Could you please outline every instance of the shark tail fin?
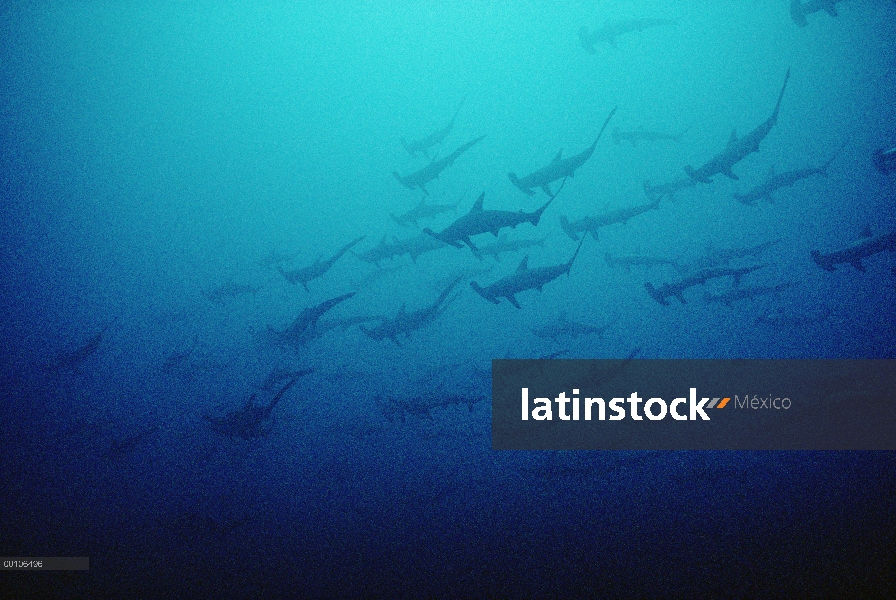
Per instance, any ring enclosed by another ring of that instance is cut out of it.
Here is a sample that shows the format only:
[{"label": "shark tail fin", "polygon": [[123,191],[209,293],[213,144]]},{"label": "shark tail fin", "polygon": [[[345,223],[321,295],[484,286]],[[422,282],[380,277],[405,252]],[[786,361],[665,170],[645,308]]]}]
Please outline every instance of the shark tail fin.
[{"label": "shark tail fin", "polygon": [[675,135],[672,136],[672,140],[676,142],[679,142],[682,137],[690,130],[691,126],[688,126],[679,133]]},{"label": "shark tail fin", "polygon": [[[531,223],[535,226],[537,226],[539,222],[542,215],[547,208],[553,201],[557,194],[563,186],[561,185],[560,189],[557,190],[545,204],[531,214],[529,219]],[[565,178],[564,181],[565,184]]]},{"label": "shark tail fin", "polygon": [[475,281],[471,281],[470,284],[472,289],[483,298],[488,301],[494,304],[499,304],[498,300],[489,294]]},{"label": "shark tail fin", "polygon": [[668,305],[669,303],[663,296],[657,288],[650,282],[645,282],[645,288],[651,297],[655,299],[659,304],[664,305]]},{"label": "shark tail fin", "polygon": [[776,120],[785,91],[791,74],[791,68],[789,67],[786,73],[784,81],[773,114],[772,119]]},{"label": "shark tail fin", "polygon": [[511,172],[507,174],[513,185],[528,195],[531,196],[535,195],[535,192],[523,186],[518,177],[515,173]]},{"label": "shark tail fin", "polygon": [[401,184],[410,189],[413,189],[397,171],[393,171],[392,173],[393,175]]},{"label": "shark tail fin", "polygon": [[571,267],[575,260],[585,240],[586,236],[582,236],[581,240],[575,251],[573,255],[567,264],[566,272],[569,277]]},{"label": "shark tail fin", "polygon": [[278,264],[276,267],[278,272],[288,281],[291,283],[294,283],[288,273],[283,269],[282,265]]},{"label": "shark tail fin", "polygon": [[561,227],[566,234],[573,240],[578,241],[579,237],[573,229],[566,216],[560,215],[560,221]]},{"label": "shark tail fin", "polygon": [[438,233],[434,232],[431,228],[427,227],[423,229],[423,232],[439,240],[444,242],[445,240]]},{"label": "shark tail fin", "polygon": [[806,27],[808,24],[801,0],[791,0],[790,7],[790,12],[792,20],[800,27]]},{"label": "shark tail fin", "polygon": [[843,151],[850,140],[848,136],[841,145],[832,155],[827,162],[822,165],[819,170],[824,177],[828,177],[827,170],[834,161],[839,155]]},{"label": "shark tail fin", "polygon": [[827,271],[834,271],[835,269],[831,262],[824,257],[818,250],[812,250],[811,255],[813,260],[818,266]]},{"label": "shark tail fin", "polygon": [[604,131],[608,125],[610,121],[617,111],[618,106],[612,109],[609,114],[606,118],[597,136],[593,145],[594,146],[601,137]]},{"label": "shark tail fin", "polygon": [[711,183],[712,181],[710,178],[697,172],[691,165],[685,165],[684,169],[687,175],[694,181],[698,183]]}]

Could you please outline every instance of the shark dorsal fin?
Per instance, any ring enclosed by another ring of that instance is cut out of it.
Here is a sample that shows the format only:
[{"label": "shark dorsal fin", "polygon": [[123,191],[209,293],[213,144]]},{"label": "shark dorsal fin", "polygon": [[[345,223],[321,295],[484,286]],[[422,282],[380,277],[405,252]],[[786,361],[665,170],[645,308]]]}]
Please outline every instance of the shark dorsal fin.
[{"label": "shark dorsal fin", "polygon": [[471,213],[476,212],[481,212],[483,209],[484,191],[478,198],[474,204],[470,211]]},{"label": "shark dorsal fin", "polygon": [[556,163],[561,161],[562,157],[563,149],[561,148],[556,155],[553,160],[552,163]]},{"label": "shark dorsal fin", "polygon": [[870,227],[866,225],[864,229],[862,231],[860,235],[860,238],[864,239],[865,238],[869,238],[873,235],[872,231]]},{"label": "shark dorsal fin", "polygon": [[728,141],[728,145],[729,147],[737,143],[738,141],[737,132],[736,134],[736,129],[737,128],[733,129]]},{"label": "shark dorsal fin", "polygon": [[524,271],[528,269],[527,262],[528,264],[528,255],[526,255],[522,260],[517,269],[517,272]]}]

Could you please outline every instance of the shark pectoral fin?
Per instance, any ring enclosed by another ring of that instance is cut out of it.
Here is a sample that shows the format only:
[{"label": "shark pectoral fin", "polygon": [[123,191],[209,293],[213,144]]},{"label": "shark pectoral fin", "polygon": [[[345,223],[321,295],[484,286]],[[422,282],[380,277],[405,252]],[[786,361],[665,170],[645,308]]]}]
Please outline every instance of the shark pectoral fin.
[{"label": "shark pectoral fin", "polygon": [[839,13],[834,5],[825,8],[825,10],[829,15],[833,17],[837,17]]},{"label": "shark pectoral fin", "polygon": [[[463,241],[474,253],[479,253],[479,250],[477,246],[473,243],[469,237],[470,236],[466,236]],[[459,245],[457,246],[462,248],[462,245],[458,244]]]},{"label": "shark pectoral fin", "polygon": [[518,272],[523,271],[528,269],[527,263],[528,259],[528,255],[526,255],[522,260],[519,265],[516,271]]},{"label": "shark pectoral fin", "polygon": [[684,169],[686,173],[694,182],[701,183],[712,183],[712,179],[705,175],[696,171],[690,165],[686,165]]},{"label": "shark pectoral fin", "polygon": [[727,168],[723,170],[722,169],[722,173],[729,178],[733,180],[739,180],[739,177],[735,174],[733,172],[730,167]]},{"label": "shark pectoral fin", "polygon": [[418,186],[423,192],[426,196],[429,196],[429,194],[425,187],[425,185],[421,183]]},{"label": "shark pectoral fin", "polygon": [[595,241],[599,241],[598,234],[598,230],[599,229],[596,228],[589,230],[590,235],[592,236]]},{"label": "shark pectoral fin", "polygon": [[864,273],[865,269],[860,259],[857,259],[849,263],[855,268],[855,269],[859,271]]},{"label": "shark pectoral fin", "polygon": [[505,296],[510,303],[515,307],[518,309],[522,309],[520,305],[513,294],[507,294],[509,295]]},{"label": "shark pectoral fin", "polygon": [[675,297],[682,303],[680,304],[685,304],[687,303],[683,295],[683,291],[679,291],[679,292],[675,294]]},{"label": "shark pectoral fin", "polygon": [[552,196],[553,195],[548,184],[544,184],[546,185],[541,186],[541,188],[548,196]]}]

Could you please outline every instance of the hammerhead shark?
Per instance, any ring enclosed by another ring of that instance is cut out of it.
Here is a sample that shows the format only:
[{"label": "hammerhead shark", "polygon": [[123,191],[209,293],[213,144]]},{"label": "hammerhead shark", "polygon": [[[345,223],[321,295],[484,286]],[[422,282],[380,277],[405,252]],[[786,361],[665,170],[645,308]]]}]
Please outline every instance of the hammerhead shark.
[{"label": "hammerhead shark", "polygon": [[269,267],[280,263],[289,262],[296,258],[296,254],[292,253],[284,253],[273,250],[268,253],[268,254],[257,261],[258,266]]},{"label": "hammerhead shark", "polygon": [[422,152],[425,157],[429,159],[428,149],[442,142],[452,129],[457,116],[465,101],[465,97],[461,102],[450,122],[443,128],[434,132],[423,138],[409,143],[402,137],[401,142],[405,150],[412,156],[416,156],[418,152]]},{"label": "hammerhead shark", "polygon": [[618,21],[614,22],[608,22],[600,29],[590,32],[587,26],[582,26],[579,31],[579,39],[583,48],[591,54],[595,54],[595,44],[601,42],[609,42],[611,46],[616,47],[615,37],[632,32],[639,32],[648,28],[676,24],[678,20],[643,18]]},{"label": "hammerhead shark", "polygon": [[537,226],[543,213],[555,198],[555,194],[541,207],[533,212],[517,211],[483,210],[484,191],[466,215],[462,216],[442,231],[437,233],[428,228],[423,228],[425,233],[447,244],[461,249],[465,243],[477,255],[478,249],[469,238],[474,235],[491,232],[497,238],[499,230],[505,227],[513,228],[522,223],[530,223]]},{"label": "hammerhead shark", "polygon": [[507,252],[514,252],[536,246],[543,247],[546,238],[536,239],[519,239],[513,240],[509,239],[505,233],[502,233],[496,241],[490,244],[478,246],[479,251],[477,257],[481,259],[485,256],[489,255],[493,255],[496,261],[500,261],[500,254]]},{"label": "hammerhead shark", "polygon": [[252,394],[243,408],[234,410],[221,417],[203,416],[213,431],[221,435],[229,437],[237,437],[247,440],[252,438],[265,437],[270,433],[270,428],[264,425],[277,404],[288,390],[294,385],[299,378],[314,371],[312,368],[298,372],[287,382],[267,405],[259,406],[255,405],[256,394]]},{"label": "hammerhead shark", "polygon": [[742,138],[737,137],[736,129],[732,131],[726,148],[695,171],[690,165],[684,167],[685,172],[696,182],[711,183],[713,176],[721,173],[734,180],[739,178],[732,171],[733,165],[752,153],[759,151],[759,144],[768,134],[777,121],[781,102],[790,76],[790,69],[788,69],[774,110],[768,119]]},{"label": "hammerhead shark", "polygon": [[444,158],[436,160],[434,159],[425,167],[415,172],[405,176],[401,176],[398,172],[393,171],[394,177],[407,188],[412,190],[420,188],[425,195],[429,195],[425,187],[426,184],[439,176],[447,167],[452,165],[457,158],[473,146],[482,140],[486,136],[481,136],[459,147],[453,152]]},{"label": "hammerhead shark", "polygon": [[378,245],[370,249],[360,253],[352,253],[359,259],[365,262],[371,263],[379,267],[380,261],[387,260],[393,257],[401,254],[396,244],[388,242],[388,235],[384,235]]},{"label": "hammerhead shark", "polygon": [[748,299],[753,299],[760,296],[767,295],[776,294],[790,287],[792,283],[786,282],[773,286],[753,286],[741,288],[737,288],[718,294],[714,294],[708,293],[704,294],[704,302],[708,304],[711,303],[721,303],[727,306],[736,301]]},{"label": "hammerhead shark", "polygon": [[289,326],[282,332],[276,331],[269,327],[270,331],[277,336],[281,343],[292,345],[297,348],[318,337],[317,322],[322,315],[338,304],[354,296],[357,292],[352,292],[330,299],[312,307],[305,308]]},{"label": "hammerhead shark", "polygon": [[660,199],[667,197],[674,201],[675,193],[681,190],[696,186],[698,183],[686,175],[680,178],[663,184],[653,185],[647,180],[644,181],[643,188],[647,197],[652,200]]},{"label": "hammerhead shark", "polygon": [[569,320],[565,311],[561,311],[556,320],[546,323],[538,328],[531,330],[534,335],[541,338],[546,338],[557,340],[561,338],[576,337],[583,335],[593,335],[602,336],[613,323],[608,324],[602,327],[598,327],[585,323],[581,323]]},{"label": "hammerhead shark", "polygon": [[573,240],[579,240],[578,232],[588,232],[597,241],[599,228],[616,223],[624,224],[631,218],[652,210],[658,209],[660,198],[650,203],[612,211],[603,214],[590,217],[584,217],[574,222],[569,222],[565,216],[560,217],[561,226],[564,232]]},{"label": "hammerhead shark", "polygon": [[84,363],[98,349],[104,335],[112,323],[109,323],[98,333],[90,338],[86,343],[71,351],[61,353],[45,367],[46,370],[54,373],[62,371],[74,371]]},{"label": "hammerhead shark", "polygon": [[607,117],[596,138],[590,147],[578,154],[565,159],[561,158],[564,150],[560,149],[552,161],[547,165],[525,177],[520,179],[514,172],[508,173],[508,177],[517,188],[530,196],[535,194],[532,188],[540,187],[548,196],[553,196],[549,186],[552,182],[574,176],[575,170],[582,166],[592,155],[601,136],[617,109],[615,106]]},{"label": "hammerhead shark", "polygon": [[728,276],[733,277],[735,287],[739,285],[740,280],[744,275],[764,267],[765,264],[738,268],[722,267],[703,269],[692,274],[675,283],[665,283],[658,288],[654,287],[652,283],[646,282],[645,287],[650,295],[660,304],[666,306],[670,304],[668,297],[676,297],[682,304],[686,303],[683,294],[684,290],[697,285],[702,285],[711,279]]},{"label": "hammerhead shark", "polygon": [[572,265],[580,250],[585,238],[583,237],[572,257],[568,262],[558,265],[533,268],[528,268],[528,255],[525,256],[515,272],[484,288],[473,280],[470,285],[483,298],[494,304],[500,304],[499,297],[505,297],[516,309],[522,309],[514,295],[528,289],[536,289],[540,292],[545,284],[557,278],[564,273],[569,275]]},{"label": "hammerhead shark", "polygon": [[335,263],[340,258],[354,246],[363,240],[367,236],[361,236],[344,246],[330,258],[326,260],[322,260],[319,258],[311,265],[290,271],[285,271],[278,263],[277,268],[280,274],[292,284],[301,283],[306,291],[308,291],[307,283],[325,274]]},{"label": "hammerhead shark", "polygon": [[369,337],[378,341],[388,338],[392,340],[396,345],[401,346],[398,337],[403,336],[408,339],[411,333],[422,328],[431,323],[447,308],[446,299],[454,287],[460,282],[462,278],[458,277],[449,284],[432,305],[412,312],[407,312],[405,305],[403,303],[398,314],[392,319],[383,318],[380,325],[369,329],[362,325],[358,327]]},{"label": "hammerhead shark", "polygon": [[615,144],[618,145],[625,140],[629,141],[634,148],[639,141],[661,141],[668,140],[678,142],[687,131],[686,129],[677,134],[670,134],[645,130],[641,127],[630,131],[622,131],[618,127],[613,130],[612,136]]},{"label": "hammerhead shark", "polygon": [[768,249],[780,243],[782,238],[776,238],[750,246],[722,248],[708,248],[706,255],[688,264],[681,261],[680,266],[689,270],[696,270],[724,266],[735,260],[748,257],[754,257],[758,256]]},{"label": "hammerhead shark", "polygon": [[896,231],[874,237],[869,228],[866,228],[860,240],[851,244],[843,249],[826,254],[822,254],[817,250],[812,250],[811,255],[816,264],[823,269],[833,272],[837,264],[850,264],[857,270],[861,272],[865,271],[862,259],[884,251],[896,252]]},{"label": "hammerhead shark", "polygon": [[397,256],[408,254],[414,263],[421,254],[448,247],[446,243],[426,233],[421,233],[411,238],[401,239],[394,237],[390,243],[385,235],[378,245],[362,253],[355,254],[359,259],[379,266],[380,261],[387,260]]},{"label": "hammerhead shark", "polygon": [[733,197],[740,202],[747,205],[755,205],[757,201],[764,199],[773,201],[772,194],[779,189],[792,186],[799,181],[817,175],[827,177],[827,170],[839,153],[839,150],[826,162],[818,167],[812,167],[788,171],[776,174],[774,166],[771,167],[765,181],[744,194],[733,193]]},{"label": "hammerhead shark", "polygon": [[221,304],[227,299],[232,299],[242,295],[250,295],[255,296],[259,290],[255,287],[244,284],[238,284],[232,281],[228,281],[212,289],[202,293],[210,301],[217,304]]},{"label": "hammerhead shark", "polygon": [[426,197],[424,197],[417,206],[402,214],[397,216],[391,213],[390,216],[396,223],[404,227],[411,226],[418,227],[418,219],[429,219],[447,212],[456,212],[457,207],[463,198],[453,205],[426,204]]},{"label": "hammerhead shark", "polygon": [[826,12],[833,17],[839,16],[835,5],[842,0],[809,0],[805,3],[800,0],[791,0],[790,9],[791,19],[800,27],[805,27],[808,23],[806,15],[824,10]]}]

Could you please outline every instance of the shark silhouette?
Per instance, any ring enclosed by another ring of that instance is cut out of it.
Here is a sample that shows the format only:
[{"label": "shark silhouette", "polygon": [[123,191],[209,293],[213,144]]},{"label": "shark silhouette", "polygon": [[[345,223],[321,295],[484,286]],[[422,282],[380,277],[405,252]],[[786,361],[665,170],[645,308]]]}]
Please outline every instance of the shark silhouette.
[{"label": "shark silhouette", "polygon": [[296,382],[299,378],[314,371],[312,368],[298,372],[287,382],[267,405],[255,405],[255,393],[251,396],[243,408],[232,411],[221,417],[212,417],[204,414],[204,419],[209,423],[209,427],[218,434],[229,437],[237,437],[247,440],[252,438],[265,437],[270,433],[270,428],[266,424],[274,408],[284,395]]},{"label": "shark silhouette", "polygon": [[497,239],[500,229],[507,227],[514,228],[518,225],[527,222],[537,226],[543,213],[557,195],[555,194],[541,207],[533,212],[517,211],[483,210],[484,191],[479,197],[469,212],[456,220],[442,231],[437,233],[426,227],[423,232],[447,244],[461,249],[465,243],[478,256],[478,249],[471,240],[471,236],[491,232]]},{"label": "shark silhouette", "polygon": [[453,152],[444,158],[431,161],[429,165],[415,172],[405,176],[400,175],[398,172],[393,171],[394,177],[407,188],[413,190],[418,188],[423,191],[425,195],[429,195],[425,185],[429,182],[437,178],[447,167],[452,165],[457,158],[473,146],[482,140],[486,136],[481,136],[459,147]]},{"label": "shark silhouette", "polygon": [[736,129],[732,131],[726,148],[699,168],[695,169],[688,165],[684,167],[685,172],[696,182],[705,183],[711,183],[713,176],[721,173],[732,179],[737,180],[738,176],[733,173],[732,167],[741,160],[750,154],[759,150],[759,145],[768,134],[777,121],[780,107],[790,74],[790,68],[788,70],[775,107],[769,118],[749,133],[741,138],[737,137]]},{"label": "shark silhouette", "polygon": [[292,284],[301,283],[305,290],[308,291],[307,283],[325,274],[335,263],[340,258],[354,246],[362,241],[367,236],[362,236],[345,245],[330,258],[326,260],[318,259],[311,265],[291,271],[286,271],[278,263],[277,268],[280,274]]},{"label": "shark silhouette", "polygon": [[471,282],[471,287],[483,298],[494,304],[500,304],[499,298],[504,297],[519,310],[521,307],[514,295],[525,290],[536,289],[540,292],[545,284],[557,278],[564,273],[569,275],[572,265],[580,250],[585,238],[583,237],[573,255],[569,261],[560,265],[532,268],[528,268],[528,255],[525,256],[515,272],[488,286],[482,287],[476,281]]},{"label": "shark silhouette", "polygon": [[466,97],[461,102],[449,123],[444,128],[437,130],[426,136],[418,140],[409,143],[402,137],[401,142],[405,150],[412,156],[416,156],[418,152],[422,152],[425,157],[429,159],[428,149],[442,142],[452,129],[455,122],[456,118],[464,104]]},{"label": "shark silhouette", "polygon": [[549,196],[554,196],[549,187],[552,182],[574,176],[575,171],[585,163],[592,155],[601,136],[617,109],[614,107],[608,116],[591,146],[579,154],[563,159],[561,149],[549,164],[521,179],[513,172],[508,173],[509,180],[519,189],[530,196],[535,194],[532,188],[540,188]]},{"label": "shark silhouette", "polygon": [[896,252],[896,231],[874,237],[871,233],[870,228],[866,228],[860,240],[840,250],[825,254],[817,250],[811,252],[812,259],[820,267],[828,271],[834,271],[837,264],[850,264],[857,270],[861,272],[865,271],[862,259],[884,251]]}]

